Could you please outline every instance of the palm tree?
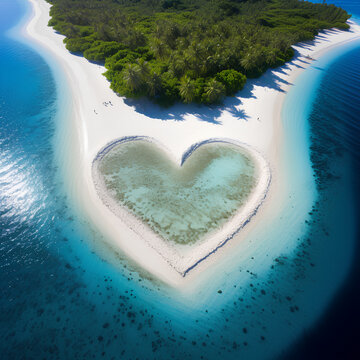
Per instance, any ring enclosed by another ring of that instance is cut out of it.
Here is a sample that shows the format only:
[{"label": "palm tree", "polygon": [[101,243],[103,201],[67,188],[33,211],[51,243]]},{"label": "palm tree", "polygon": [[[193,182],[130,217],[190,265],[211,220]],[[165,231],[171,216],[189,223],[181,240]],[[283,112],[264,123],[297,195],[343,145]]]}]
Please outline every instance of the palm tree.
[{"label": "palm tree", "polygon": [[216,79],[211,79],[207,84],[205,88],[205,94],[207,102],[212,103],[214,103],[220,101],[225,94],[225,86],[221,83],[215,80]]},{"label": "palm tree", "polygon": [[189,103],[194,101],[195,97],[195,86],[193,81],[187,76],[186,76],[182,79],[179,90],[181,98],[183,99],[185,103]]},{"label": "palm tree", "polygon": [[150,70],[147,61],[141,58],[142,59],[138,59],[137,62],[139,68],[140,76],[145,80],[149,77],[150,73]]},{"label": "palm tree", "polygon": [[247,53],[241,60],[241,65],[244,69],[246,71],[250,71],[251,68],[252,70],[253,64],[253,60],[250,53]]},{"label": "palm tree", "polygon": [[202,46],[197,43],[193,42],[189,48],[186,52],[190,58],[190,62],[191,68],[195,73],[196,75],[200,75],[201,71],[202,64],[204,60],[206,55],[203,46]]},{"label": "palm tree", "polygon": [[270,66],[274,66],[276,64],[277,58],[276,50],[274,49],[270,49],[272,50],[267,51],[266,56],[266,63]]},{"label": "palm tree", "polygon": [[174,52],[171,57],[169,68],[169,70],[172,72],[175,77],[179,78],[184,74],[187,65],[185,61],[184,56],[181,52]]},{"label": "palm tree", "polygon": [[161,76],[155,72],[153,72],[149,77],[147,83],[148,90],[148,94],[152,97],[153,97],[157,96],[160,92],[162,87],[161,79]]},{"label": "palm tree", "polygon": [[266,60],[264,49],[261,44],[255,44],[257,45],[251,47],[249,52],[246,55],[241,61],[241,65],[245,70],[247,72],[260,71],[264,64]]},{"label": "palm tree", "polygon": [[209,73],[215,73],[216,71],[217,65],[215,60],[213,56],[208,56],[203,62],[201,66],[201,72],[204,76],[205,75]]},{"label": "palm tree", "polygon": [[162,41],[158,39],[154,39],[151,44],[150,47],[151,51],[160,59],[164,59],[167,55],[167,53],[168,53],[166,44]]},{"label": "palm tree", "polygon": [[143,79],[141,75],[141,70],[138,64],[128,64],[128,65],[123,72],[123,78],[125,82],[129,89],[136,92],[136,91],[140,90],[143,84]]}]

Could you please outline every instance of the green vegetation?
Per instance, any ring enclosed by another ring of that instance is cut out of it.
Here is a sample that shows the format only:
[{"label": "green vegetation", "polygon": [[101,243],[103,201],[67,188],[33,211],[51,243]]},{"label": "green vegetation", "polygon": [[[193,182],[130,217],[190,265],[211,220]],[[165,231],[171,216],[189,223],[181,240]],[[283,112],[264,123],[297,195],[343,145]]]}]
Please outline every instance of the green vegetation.
[{"label": "green vegetation", "polygon": [[47,0],[52,4],[50,26],[66,36],[64,41],[68,50],[75,53],[81,53],[90,61],[103,62],[107,70],[105,75],[111,84],[111,88],[120,95],[130,97],[147,96],[161,104],[169,104],[177,101],[207,103],[217,103],[226,95],[232,95],[243,88],[247,77],[257,77],[269,68],[277,67],[290,60],[295,55],[291,46],[299,41],[310,40],[321,30],[336,27],[342,29],[348,29],[346,22],[350,16],[343,10],[333,5],[319,4],[296,0],[93,0]]}]

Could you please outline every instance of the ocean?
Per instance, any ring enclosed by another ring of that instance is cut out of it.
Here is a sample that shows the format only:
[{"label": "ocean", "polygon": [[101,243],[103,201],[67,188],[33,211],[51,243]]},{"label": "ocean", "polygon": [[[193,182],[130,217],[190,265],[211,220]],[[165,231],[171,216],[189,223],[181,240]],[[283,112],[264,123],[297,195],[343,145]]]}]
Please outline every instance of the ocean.
[{"label": "ocean", "polygon": [[[317,61],[298,78],[286,97],[282,117],[286,139],[283,160],[288,172],[288,188],[283,190],[287,196],[279,217],[251,235],[247,252],[236,251],[211,269],[213,276],[211,283],[201,284],[192,294],[184,294],[169,288],[144,273],[121,255],[98,245],[102,237],[86,223],[76,209],[64,183],[62,157],[59,153],[66,96],[60,83],[61,69],[56,66],[56,59],[46,56],[32,44],[16,41],[17,31],[10,36],[8,30],[30,15],[30,5],[24,0],[0,0],[0,166],[0,281],[2,289],[0,300],[0,349],[2,359],[218,359],[268,359],[281,357],[287,359],[318,359],[325,354],[328,359],[353,359],[357,350],[356,327],[359,320],[360,267],[355,260],[360,252],[358,245],[359,184],[360,94],[360,41],[336,49]],[[334,2],[355,14],[360,14],[359,3],[347,1]]]}]

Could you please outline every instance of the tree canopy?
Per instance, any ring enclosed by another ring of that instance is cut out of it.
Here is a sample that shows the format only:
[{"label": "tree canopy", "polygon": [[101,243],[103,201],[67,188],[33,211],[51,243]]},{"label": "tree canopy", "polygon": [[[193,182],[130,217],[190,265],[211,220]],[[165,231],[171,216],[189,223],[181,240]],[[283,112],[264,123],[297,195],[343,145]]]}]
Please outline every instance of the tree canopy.
[{"label": "tree canopy", "polygon": [[301,41],[313,39],[320,30],[332,28],[348,29],[347,21],[351,15],[335,5],[319,4],[296,0],[93,0],[47,0],[53,5],[50,12],[51,18],[49,25],[66,36],[64,41],[69,51],[82,54],[89,60],[104,63],[107,70],[105,74],[115,92],[122,96],[133,97],[146,96],[162,104],[170,104],[176,101],[186,102],[215,103],[221,101],[224,96],[232,95],[243,88],[247,77],[257,77],[269,68],[280,66],[293,57],[294,53],[291,45]]}]

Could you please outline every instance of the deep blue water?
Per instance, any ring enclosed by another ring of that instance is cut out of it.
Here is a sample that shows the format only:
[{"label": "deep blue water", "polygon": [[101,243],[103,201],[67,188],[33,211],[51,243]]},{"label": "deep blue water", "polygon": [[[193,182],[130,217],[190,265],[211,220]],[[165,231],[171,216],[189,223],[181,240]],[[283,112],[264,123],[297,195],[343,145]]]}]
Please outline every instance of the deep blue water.
[{"label": "deep blue water", "polygon": [[[249,272],[250,284],[246,290],[227,285],[234,289],[227,301],[212,300],[195,311],[182,303],[177,303],[171,294],[123,261],[114,260],[115,264],[103,260],[92,248],[88,239],[91,235],[74,212],[63,188],[62,178],[57,166],[54,142],[58,109],[59,88],[55,82],[51,69],[38,53],[5,35],[6,30],[15,25],[29,9],[24,0],[0,0],[0,270],[1,297],[0,302],[0,351],[2,359],[82,359],[86,358],[143,359],[247,359],[247,348],[256,349],[259,360],[276,352],[269,343],[272,335],[266,325],[282,318],[289,328],[279,326],[278,341],[297,324],[301,328],[302,309],[281,289],[291,276],[298,278],[307,277],[312,265],[309,254],[326,241],[328,228],[323,228],[327,218],[336,217],[341,209],[354,212],[353,204],[359,203],[358,182],[359,160],[360,78],[358,72],[360,61],[360,48],[355,48],[346,52],[324,70],[324,74],[310,113],[311,159],[314,168],[319,198],[314,210],[305,242],[301,242],[291,270],[283,270],[286,259],[280,259],[274,263],[280,275],[272,275],[265,283]],[[314,328],[307,330],[304,338],[294,337],[295,345],[285,357],[292,359],[299,358],[317,359],[324,354],[329,358],[353,359],[356,348],[360,276],[359,264],[355,263],[344,285]],[[344,7],[355,13],[357,8],[355,2],[344,1]],[[297,284],[295,280],[286,290],[296,292]],[[313,291],[306,287],[305,297],[311,298]],[[286,312],[276,317],[280,307],[286,307]],[[339,238],[339,248],[333,248],[341,254],[341,241],[347,240]],[[267,312],[263,309],[264,304],[274,310]],[[314,291],[322,284],[313,284]],[[354,256],[360,253],[355,248]]]},{"label": "deep blue water", "polygon": [[[309,120],[311,131],[312,162],[317,178],[317,184],[323,204],[323,209],[325,216],[330,212],[328,205],[340,190],[336,185],[343,177],[348,176],[347,189],[355,206],[355,216],[359,218],[360,206],[360,182],[358,176],[360,172],[360,78],[358,70],[360,63],[360,48],[358,47],[339,58],[327,71],[318,91]],[[333,301],[330,307],[318,324],[307,333],[285,357],[287,359],[321,358],[334,359],[352,359],[359,358],[360,354],[357,337],[359,332],[360,310],[358,306],[360,302],[360,266],[358,260],[360,253],[360,230],[358,224],[356,232],[356,241],[353,253],[353,260],[349,275]],[[341,247],[343,239],[339,237],[339,243]],[[332,207],[342,206],[336,202]]]}]

